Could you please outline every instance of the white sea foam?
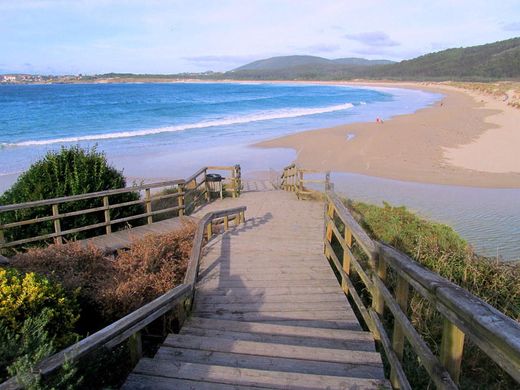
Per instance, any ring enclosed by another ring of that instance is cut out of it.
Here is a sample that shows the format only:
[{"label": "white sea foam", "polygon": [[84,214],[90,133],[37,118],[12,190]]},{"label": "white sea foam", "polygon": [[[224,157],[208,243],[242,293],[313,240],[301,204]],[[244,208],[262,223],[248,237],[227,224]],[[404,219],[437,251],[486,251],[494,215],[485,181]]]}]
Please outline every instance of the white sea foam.
[{"label": "white sea foam", "polygon": [[68,137],[40,140],[30,140],[13,143],[1,143],[1,147],[41,146],[42,145],[81,142],[82,141],[107,140],[112,139],[135,137],[187,130],[229,125],[242,124],[259,121],[290,118],[326,113],[349,109],[354,106],[350,103],[346,103],[338,105],[315,108],[307,108],[287,109],[263,111],[258,113],[240,116],[229,117],[217,120],[205,121],[195,123],[140,130],[116,132],[103,134],[94,134],[72,137]]}]

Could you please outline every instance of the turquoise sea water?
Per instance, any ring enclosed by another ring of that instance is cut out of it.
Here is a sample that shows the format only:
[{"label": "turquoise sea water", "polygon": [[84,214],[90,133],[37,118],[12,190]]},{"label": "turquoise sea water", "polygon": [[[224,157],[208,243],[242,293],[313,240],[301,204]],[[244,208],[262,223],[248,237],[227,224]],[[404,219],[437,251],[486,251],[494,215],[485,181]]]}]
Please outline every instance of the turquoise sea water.
[{"label": "turquoise sea water", "polygon": [[[195,168],[205,163],[208,157],[213,161],[222,159],[229,154],[236,155],[259,152],[250,150],[237,151],[236,147],[250,144],[256,141],[304,130],[362,120],[374,120],[376,116],[384,118],[400,112],[412,112],[435,101],[438,97],[419,91],[389,90],[312,85],[197,83],[178,83],[174,84],[142,84],[26,85],[0,86],[0,175],[18,173],[47,151],[67,144],[98,145],[115,164],[125,168],[125,174],[132,176],[172,176],[178,173],[192,163]],[[171,162],[172,156],[178,156],[174,165],[164,166],[164,158]],[[149,169],[155,158],[159,160],[153,170]],[[143,171],[143,165],[131,162],[139,159],[148,171]],[[231,148],[220,153],[215,155],[220,148]]]},{"label": "turquoise sea water", "polygon": [[[183,177],[203,165],[228,165],[240,163],[245,173],[283,167],[294,160],[295,152],[284,149],[263,149],[250,147],[251,143],[301,131],[361,121],[374,121],[377,117],[388,119],[394,115],[412,113],[439,100],[440,95],[404,89],[293,84],[178,83],[174,84],[95,84],[73,85],[0,85],[0,192],[6,189],[22,171],[48,151],[67,145],[96,146],[106,152],[109,160],[129,177],[155,179]],[[334,175],[338,190],[358,199],[378,202],[384,200],[409,206],[426,216],[452,225],[481,252],[490,255],[498,254],[506,258],[520,258],[520,190],[492,190],[416,184],[352,175]]]}]

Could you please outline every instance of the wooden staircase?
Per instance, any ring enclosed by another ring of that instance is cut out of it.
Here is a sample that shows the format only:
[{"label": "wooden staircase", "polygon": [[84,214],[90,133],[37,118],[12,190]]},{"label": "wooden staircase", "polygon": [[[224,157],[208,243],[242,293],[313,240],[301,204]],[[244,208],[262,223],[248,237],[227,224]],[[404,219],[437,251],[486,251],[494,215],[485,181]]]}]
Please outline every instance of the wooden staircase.
[{"label": "wooden staircase", "polygon": [[167,388],[184,389],[378,389],[387,387],[380,354],[376,351],[372,335],[362,329],[323,253],[323,204],[315,202],[299,202],[290,192],[272,191],[244,193],[239,199],[218,201],[201,211],[201,213],[238,204],[248,206],[248,219],[245,225],[219,236],[208,243],[200,268],[193,314],[182,327],[180,334],[169,334],[154,358],[142,358],[124,385],[125,389]]},{"label": "wooden staircase", "polygon": [[310,389],[378,389],[385,383],[379,353],[374,351],[371,335],[366,332],[335,329],[280,325],[265,323],[221,320],[193,317],[184,326],[179,335],[170,335],[153,359],[142,359],[126,383],[125,388],[225,389],[238,388]]}]

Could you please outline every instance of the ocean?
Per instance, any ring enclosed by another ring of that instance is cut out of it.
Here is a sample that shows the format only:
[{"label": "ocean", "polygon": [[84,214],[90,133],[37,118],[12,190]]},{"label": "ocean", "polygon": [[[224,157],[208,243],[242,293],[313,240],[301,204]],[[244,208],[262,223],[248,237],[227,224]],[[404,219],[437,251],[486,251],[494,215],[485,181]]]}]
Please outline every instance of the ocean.
[{"label": "ocean", "polygon": [[[48,151],[69,145],[94,146],[106,153],[108,160],[132,180],[180,178],[204,165],[228,165],[240,163],[245,173],[281,168],[294,160],[295,152],[285,149],[261,149],[248,146],[256,142],[306,130],[362,121],[373,121],[377,118],[388,119],[397,114],[412,113],[439,100],[441,95],[421,91],[392,88],[357,87],[332,85],[253,83],[145,83],[141,84],[65,84],[43,85],[0,85],[0,192],[8,188],[17,176]],[[458,210],[457,203],[464,204],[465,215],[472,218],[472,224],[458,224],[447,221],[428,205],[429,192],[413,187],[401,192],[402,185],[392,181],[382,185],[370,178],[362,182],[363,189],[351,190],[348,176],[337,175],[338,188],[344,188],[345,194],[376,201],[386,197],[395,204],[407,204],[427,217],[440,219],[452,225],[482,253],[493,255],[497,253],[505,258],[519,258],[520,235],[501,240],[501,233],[489,243],[489,229],[502,232],[504,223],[499,214],[483,213],[477,199],[485,197],[486,190],[474,189],[475,209],[468,208],[462,197],[449,196],[457,187],[435,186],[435,206],[443,209],[442,199]],[[520,207],[516,207],[515,199],[520,199],[520,190],[511,190],[502,204],[504,210],[512,210],[513,219],[506,222],[520,227]],[[377,191],[378,198],[371,197],[371,191]]]}]

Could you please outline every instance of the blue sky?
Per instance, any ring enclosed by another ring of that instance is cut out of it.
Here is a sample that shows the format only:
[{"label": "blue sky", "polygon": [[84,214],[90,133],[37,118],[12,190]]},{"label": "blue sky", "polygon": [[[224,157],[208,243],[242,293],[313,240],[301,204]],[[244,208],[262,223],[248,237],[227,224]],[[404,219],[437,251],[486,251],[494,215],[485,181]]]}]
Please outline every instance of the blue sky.
[{"label": "blue sky", "polygon": [[380,58],[400,60],[451,47],[470,46],[520,36],[520,0],[387,1],[365,0],[220,0],[163,1],[159,0],[136,1],[84,0],[0,0],[0,73],[19,72],[53,74],[95,74],[109,72],[164,73],[215,71],[229,70],[248,62],[277,55],[308,54],[330,58],[349,57]]}]

